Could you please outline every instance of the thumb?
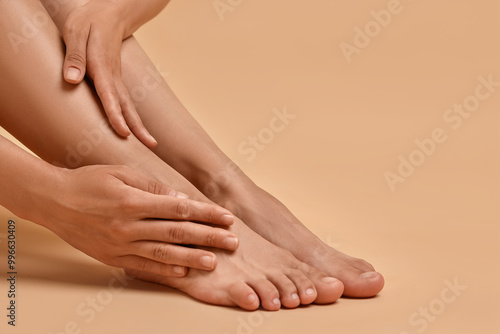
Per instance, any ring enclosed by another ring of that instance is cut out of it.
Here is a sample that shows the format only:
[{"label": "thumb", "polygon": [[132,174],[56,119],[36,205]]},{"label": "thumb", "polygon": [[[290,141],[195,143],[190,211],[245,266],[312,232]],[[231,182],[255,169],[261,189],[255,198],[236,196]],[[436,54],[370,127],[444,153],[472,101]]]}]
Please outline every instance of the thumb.
[{"label": "thumb", "polygon": [[66,53],[63,68],[63,72],[64,78],[68,83],[77,84],[83,80],[86,70],[86,48],[89,35],[88,32],[82,31],[77,31],[77,29],[66,29],[63,35],[66,45]]}]

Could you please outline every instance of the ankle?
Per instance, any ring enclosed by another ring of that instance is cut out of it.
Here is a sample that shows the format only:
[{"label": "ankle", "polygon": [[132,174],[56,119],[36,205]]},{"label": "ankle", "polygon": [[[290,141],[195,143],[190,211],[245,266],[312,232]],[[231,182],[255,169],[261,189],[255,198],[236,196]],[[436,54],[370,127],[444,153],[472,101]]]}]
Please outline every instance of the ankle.
[{"label": "ankle", "polygon": [[237,198],[240,197],[242,192],[245,193],[256,186],[244,173],[238,166],[231,161],[229,161],[221,168],[209,171],[203,171],[198,173],[198,179],[196,183],[197,188],[211,200],[220,205],[225,207],[230,206],[234,206],[237,201]]}]

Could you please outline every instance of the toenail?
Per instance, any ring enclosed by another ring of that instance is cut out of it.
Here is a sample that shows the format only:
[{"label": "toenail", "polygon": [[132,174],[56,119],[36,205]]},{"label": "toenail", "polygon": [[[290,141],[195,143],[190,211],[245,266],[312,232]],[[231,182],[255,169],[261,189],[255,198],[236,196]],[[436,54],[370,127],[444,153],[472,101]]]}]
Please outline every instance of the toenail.
[{"label": "toenail", "polygon": [[238,239],[235,237],[226,237],[224,240],[225,247],[228,249],[236,249],[238,245]]},{"label": "toenail", "polygon": [[329,284],[330,283],[337,282],[338,280],[336,278],[332,277],[323,277],[321,280],[321,282]]},{"label": "toenail", "polygon": [[256,298],[257,297],[253,294],[250,294],[248,297],[248,301],[251,303],[255,302]]},{"label": "toenail", "polygon": [[306,295],[314,295],[315,291],[313,290],[315,289],[309,288],[305,291]]},{"label": "toenail", "polygon": [[299,299],[299,297],[297,293],[293,293],[291,296],[292,299],[297,300]]},{"label": "toenail", "polygon": [[273,304],[278,305],[280,304],[280,302],[279,298],[276,298],[272,300]]},{"label": "toenail", "polygon": [[212,269],[213,269],[214,265],[214,258],[211,256],[202,256],[200,259],[200,261],[201,265],[207,268]]},{"label": "toenail", "polygon": [[367,279],[375,277],[377,274],[377,272],[365,272],[360,275],[360,278]]}]

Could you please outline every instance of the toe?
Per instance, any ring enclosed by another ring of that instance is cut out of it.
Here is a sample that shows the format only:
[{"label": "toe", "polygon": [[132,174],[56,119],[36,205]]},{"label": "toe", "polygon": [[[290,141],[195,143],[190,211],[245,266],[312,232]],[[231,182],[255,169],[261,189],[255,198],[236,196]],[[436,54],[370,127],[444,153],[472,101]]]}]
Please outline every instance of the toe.
[{"label": "toe", "polygon": [[281,305],[279,293],[278,289],[267,279],[263,278],[261,279],[257,279],[252,282],[247,282],[250,287],[257,293],[260,299],[261,304],[264,309],[270,311],[275,311],[280,309]]},{"label": "toe", "polygon": [[288,274],[289,279],[293,282],[297,289],[301,304],[306,305],[311,304],[317,297],[317,292],[315,287],[313,281],[306,276],[303,271],[299,270],[290,270]]},{"label": "toe", "polygon": [[276,287],[279,293],[281,303],[284,307],[289,308],[294,308],[300,305],[300,299],[297,292],[297,288],[290,278],[283,274],[284,273],[279,272],[274,275],[269,275],[268,278]]},{"label": "toe", "polygon": [[246,310],[254,310],[258,309],[260,304],[259,299],[255,291],[249,286],[243,282],[236,282],[229,286],[227,291],[229,299],[236,305]]},{"label": "toe", "polygon": [[326,271],[329,275],[338,278],[344,285],[344,290],[343,295],[347,297],[362,298],[373,297],[381,291],[384,285],[384,279],[382,275],[374,270],[373,266],[365,261],[350,257],[346,260],[338,258],[332,270]]},{"label": "toe", "polygon": [[373,271],[362,271],[353,269],[353,270],[343,273],[344,278],[341,278],[343,282],[345,287],[343,295],[348,297],[361,298],[371,297],[376,295],[383,289],[385,281],[383,277],[380,273]]},{"label": "toe", "polygon": [[323,274],[322,277],[314,281],[316,288],[318,292],[318,296],[314,303],[317,304],[329,304],[334,302],[339,299],[342,295],[344,290],[344,286],[342,282],[336,278],[327,276]]},{"label": "toe", "polygon": [[344,287],[342,282],[338,278],[330,277],[313,267],[303,263],[302,271],[306,273],[307,277],[311,279],[316,289],[317,293],[317,297],[314,301],[314,303],[319,304],[327,304],[332,303],[339,299],[344,291]]}]

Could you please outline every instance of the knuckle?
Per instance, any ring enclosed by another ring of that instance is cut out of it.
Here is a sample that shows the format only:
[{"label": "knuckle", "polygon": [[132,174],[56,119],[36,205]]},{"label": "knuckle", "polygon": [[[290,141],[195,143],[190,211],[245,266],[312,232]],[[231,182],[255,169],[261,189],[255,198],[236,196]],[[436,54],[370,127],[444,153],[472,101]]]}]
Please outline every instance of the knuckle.
[{"label": "knuckle", "polygon": [[71,50],[66,56],[66,61],[71,63],[76,64],[85,65],[86,63],[86,58],[85,53],[79,50]]},{"label": "knuckle", "polygon": [[216,214],[216,210],[213,206],[209,205],[204,211],[204,216],[205,222],[213,222],[215,218]]},{"label": "knuckle", "polygon": [[110,98],[117,100],[118,100],[120,96],[119,97],[119,92],[114,87],[110,86],[108,87],[107,88],[107,94],[108,94]]},{"label": "knuckle", "polygon": [[139,271],[149,272],[150,270],[150,262],[148,259],[144,258],[139,258],[137,262],[136,266]]},{"label": "knuckle", "polygon": [[207,246],[216,246],[217,244],[218,237],[218,233],[213,229],[207,233],[205,237],[205,241]]},{"label": "knuckle", "polygon": [[168,250],[166,246],[162,244],[158,244],[154,246],[153,250],[153,254],[152,254],[154,259],[159,261],[162,262],[167,262],[170,260],[171,254]]},{"label": "knuckle", "polygon": [[62,30],[64,36],[72,36],[78,33],[79,30],[75,20],[73,16],[70,14],[63,25]]},{"label": "knuckle", "polygon": [[135,196],[130,196],[124,195],[119,199],[118,204],[118,209],[125,217],[129,217],[134,216],[139,212],[141,212],[141,206],[137,199],[136,200]]},{"label": "knuckle", "polygon": [[185,228],[186,228],[183,224],[179,223],[172,227],[171,227],[168,233],[168,237],[171,243],[182,243],[184,242],[186,233]]},{"label": "knuckle", "polygon": [[111,233],[111,237],[114,239],[119,239],[122,235],[124,231],[124,229],[123,225],[120,221],[116,220],[114,220],[110,222],[109,227],[109,232]]},{"label": "knuckle", "polygon": [[109,234],[108,241],[110,245],[114,246],[118,246],[134,238],[130,236],[129,230],[126,225],[121,221],[116,220],[116,221],[110,223],[109,228]]},{"label": "knuckle", "polygon": [[187,219],[190,215],[190,208],[189,204],[186,200],[182,200],[178,202],[176,210],[177,216],[181,219]]},{"label": "knuckle", "polygon": [[160,195],[158,194],[168,193],[168,189],[166,186],[159,182],[154,180],[150,180],[148,183],[148,188],[147,188],[149,193],[155,194]]},{"label": "knuckle", "polygon": [[108,99],[110,104],[111,104],[112,108],[108,108],[107,113],[113,113],[121,115],[121,108],[119,108],[119,102],[118,104],[119,97],[118,93],[116,89],[113,85],[108,83],[106,77],[101,75],[95,77],[95,84],[98,95],[102,98]]}]

